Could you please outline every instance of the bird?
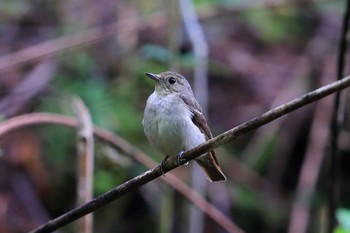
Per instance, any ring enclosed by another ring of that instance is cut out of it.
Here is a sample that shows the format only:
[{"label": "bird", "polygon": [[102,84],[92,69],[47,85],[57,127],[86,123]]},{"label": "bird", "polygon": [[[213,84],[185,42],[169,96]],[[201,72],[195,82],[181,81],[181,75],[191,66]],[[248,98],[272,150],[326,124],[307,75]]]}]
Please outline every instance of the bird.
[{"label": "bird", "polygon": [[[185,151],[193,148],[205,142],[213,137],[202,111],[201,107],[195,98],[190,85],[186,78],[180,74],[172,71],[168,71],[157,74],[151,73],[144,73],[155,82],[155,88],[153,93],[148,97],[144,112],[144,116],[142,122],[145,134],[150,144],[159,151],[166,156],[165,158],[176,156],[181,159],[181,154]],[[210,182],[220,182],[227,180],[219,165],[214,150],[212,150],[195,159],[198,164]]]}]

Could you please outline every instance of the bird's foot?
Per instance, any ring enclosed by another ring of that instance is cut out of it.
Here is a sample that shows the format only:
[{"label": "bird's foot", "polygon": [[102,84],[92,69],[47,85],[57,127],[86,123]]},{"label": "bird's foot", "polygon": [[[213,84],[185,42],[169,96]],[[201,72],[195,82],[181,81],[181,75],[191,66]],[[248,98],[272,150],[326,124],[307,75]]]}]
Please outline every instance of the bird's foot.
[{"label": "bird's foot", "polygon": [[177,161],[179,166],[184,165],[188,165],[189,162],[187,162],[184,160],[182,154],[183,156],[184,151],[181,151],[177,156]]},{"label": "bird's foot", "polygon": [[165,155],[167,156],[161,161],[160,170],[162,175],[165,176],[164,169],[163,168],[167,159],[169,158],[169,155]]}]

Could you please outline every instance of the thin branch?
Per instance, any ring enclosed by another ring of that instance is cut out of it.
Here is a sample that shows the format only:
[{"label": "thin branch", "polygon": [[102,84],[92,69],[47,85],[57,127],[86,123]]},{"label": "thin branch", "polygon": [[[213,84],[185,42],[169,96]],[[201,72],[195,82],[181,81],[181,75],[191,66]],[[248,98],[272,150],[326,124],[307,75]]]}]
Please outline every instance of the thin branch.
[{"label": "thin branch", "polygon": [[[232,221],[215,207],[177,177],[168,173],[165,179],[162,175],[161,179],[193,203],[219,225],[229,233],[237,233],[242,232]],[[77,121],[73,118],[56,114],[46,113],[32,113],[12,118],[4,122],[0,123],[0,136],[6,134],[6,133],[19,128],[39,124],[48,124],[48,123],[71,127],[77,127]],[[144,153],[128,143],[121,138],[104,129],[95,127],[94,132],[97,137],[103,140],[123,153],[131,157],[148,168],[152,168],[158,165]]]},{"label": "thin branch", "polygon": [[[89,201],[93,198],[93,184],[94,162],[94,145],[93,130],[93,126],[90,114],[87,108],[80,98],[73,98],[73,108],[75,112],[78,123],[77,146],[78,157],[77,168],[77,205],[79,206]],[[89,214],[79,220],[78,225],[78,232],[83,233],[91,233],[93,230],[93,214]]]},{"label": "thin branch", "polygon": [[[200,156],[208,151],[216,148],[234,139],[240,135],[248,132],[268,123],[301,107],[311,103],[331,94],[350,86],[350,75],[340,80],[327,85],[306,94],[302,96],[265,113],[260,116],[246,122],[223,133],[192,149],[184,152],[182,156],[185,163]],[[103,206],[112,201],[141,186],[174,169],[180,165],[176,157],[172,157],[163,163],[162,167],[159,165],[128,181],[101,195],[95,198],[91,201],[58,217],[35,229],[31,232],[51,232]],[[4,130],[0,123],[0,136]]]},{"label": "thin branch", "polygon": [[[338,167],[337,162],[338,158],[338,145],[339,131],[342,123],[341,116],[342,112],[340,110],[345,103],[341,103],[340,96],[340,92],[337,92],[335,97],[334,104],[334,108],[330,127],[331,131],[331,140],[330,145],[331,149],[329,171],[329,186],[328,193],[329,191],[328,200],[329,207],[328,218],[329,219],[327,232],[332,233],[336,225],[336,221],[335,212],[337,207],[338,191],[338,183],[337,179],[338,175]],[[337,80],[340,80],[344,75],[344,69],[346,58],[346,54],[348,39],[348,34],[350,19],[350,0],[348,0],[346,4],[346,10],[343,19],[341,37],[340,37],[338,57],[337,66]]]}]

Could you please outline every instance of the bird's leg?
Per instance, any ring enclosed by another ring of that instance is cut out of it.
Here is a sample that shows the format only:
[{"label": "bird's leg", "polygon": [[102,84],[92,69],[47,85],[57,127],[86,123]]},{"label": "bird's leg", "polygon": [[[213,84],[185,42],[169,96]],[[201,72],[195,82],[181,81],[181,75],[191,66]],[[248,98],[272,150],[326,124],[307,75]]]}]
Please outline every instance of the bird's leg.
[{"label": "bird's leg", "polygon": [[164,165],[166,161],[169,157],[169,155],[165,155],[167,156],[161,161],[160,170],[163,176],[165,176],[165,174],[163,168]]},{"label": "bird's leg", "polygon": [[177,161],[180,166],[183,165],[188,165],[188,162],[184,162],[182,156],[182,155],[184,152],[185,151],[181,151],[177,156]]}]

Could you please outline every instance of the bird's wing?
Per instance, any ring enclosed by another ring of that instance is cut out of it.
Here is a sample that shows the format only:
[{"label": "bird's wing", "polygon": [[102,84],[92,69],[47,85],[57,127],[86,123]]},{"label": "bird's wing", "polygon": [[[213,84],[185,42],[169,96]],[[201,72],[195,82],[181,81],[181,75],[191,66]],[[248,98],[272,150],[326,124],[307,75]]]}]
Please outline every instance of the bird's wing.
[{"label": "bird's wing", "polygon": [[200,129],[200,131],[206,135],[207,139],[211,139],[212,138],[212,134],[205,118],[202,112],[202,110],[199,104],[194,98],[190,98],[190,96],[184,95],[181,96],[182,99],[189,108],[191,112],[193,115],[192,120],[195,125]]},{"label": "bird's wing", "polygon": [[[210,150],[207,155],[197,158],[196,160],[207,176],[210,181],[225,181],[226,179],[225,175],[222,172],[217,160],[216,155],[214,150]],[[212,134],[198,102],[193,98],[189,97],[185,95],[181,97],[182,99],[189,108],[193,115],[192,118],[193,123],[197,126],[204,135],[206,135],[207,140],[212,138]]]}]

